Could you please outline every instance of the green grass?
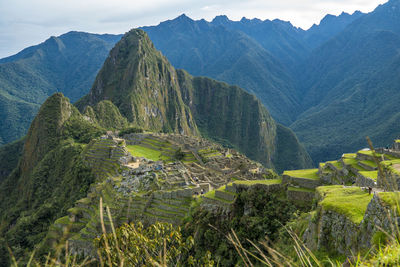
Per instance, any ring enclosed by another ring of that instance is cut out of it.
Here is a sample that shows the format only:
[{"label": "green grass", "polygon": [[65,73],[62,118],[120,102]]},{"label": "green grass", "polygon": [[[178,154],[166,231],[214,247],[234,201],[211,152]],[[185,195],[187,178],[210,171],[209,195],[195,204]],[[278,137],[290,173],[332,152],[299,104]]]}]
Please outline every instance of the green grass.
[{"label": "green grass", "polygon": [[329,161],[325,163],[330,163],[332,165],[337,169],[342,169],[343,167],[341,162],[337,161]]},{"label": "green grass", "polygon": [[345,165],[350,165],[357,164],[358,162],[358,160],[354,158],[343,158],[343,161]]},{"label": "green grass", "polygon": [[389,170],[400,175],[400,172],[394,168],[393,169],[393,165],[398,164],[400,164],[400,159],[395,159],[397,160],[393,160],[385,161],[381,162],[382,165]]},{"label": "green grass", "polygon": [[[369,156],[373,156],[373,152],[370,150],[362,150],[357,152],[360,154],[369,155]],[[374,154],[378,157],[379,157],[383,154],[377,153]]]},{"label": "green grass", "polygon": [[385,154],[384,153],[384,157],[388,159],[389,160],[396,160],[400,158],[391,155]]},{"label": "green grass", "polygon": [[222,199],[215,196],[215,191],[217,190],[213,190],[211,191],[210,191],[204,194],[203,197],[204,197],[216,200],[217,201],[223,202],[228,204],[232,204],[233,202],[225,200],[226,199]]},{"label": "green grass", "polygon": [[400,206],[399,208],[400,200],[400,192],[379,192],[378,195],[381,200],[388,205],[397,211],[398,215],[400,212]]},{"label": "green grass", "polygon": [[377,181],[378,173],[378,171],[361,171],[358,173],[365,177],[369,178],[375,181]]},{"label": "green grass", "polygon": [[281,184],[282,182],[282,180],[278,179],[269,179],[265,180],[237,180],[233,182],[236,184],[246,185],[250,185],[261,184],[266,185]]},{"label": "green grass", "polygon": [[315,189],[302,188],[292,187],[288,187],[288,191],[292,191],[303,192],[315,192]]},{"label": "green grass", "polygon": [[377,168],[377,164],[375,162],[368,160],[364,160],[359,162],[361,163],[368,166],[373,168]]},{"label": "green grass", "polygon": [[316,189],[319,193],[319,194],[323,196],[323,200],[319,204],[326,210],[331,210],[344,215],[354,223],[359,224],[363,218],[368,205],[371,200],[373,196],[362,190],[358,187],[344,187],[340,185],[336,185],[334,186],[321,186]]},{"label": "green grass", "polygon": [[171,159],[167,157],[163,155],[162,156],[162,151],[152,149],[138,145],[128,145],[127,148],[128,150],[133,156],[138,157],[142,157],[146,158],[150,160],[157,161],[161,159],[162,160],[166,160]]},{"label": "green grass", "polygon": [[318,171],[318,169],[302,169],[304,170],[300,170],[286,171],[283,173],[283,175],[287,175],[291,177],[300,178],[304,178],[308,179],[319,180]]},{"label": "green grass", "polygon": [[368,171],[366,169],[358,165],[358,163],[354,163],[356,164],[351,164],[351,166],[359,171]]}]

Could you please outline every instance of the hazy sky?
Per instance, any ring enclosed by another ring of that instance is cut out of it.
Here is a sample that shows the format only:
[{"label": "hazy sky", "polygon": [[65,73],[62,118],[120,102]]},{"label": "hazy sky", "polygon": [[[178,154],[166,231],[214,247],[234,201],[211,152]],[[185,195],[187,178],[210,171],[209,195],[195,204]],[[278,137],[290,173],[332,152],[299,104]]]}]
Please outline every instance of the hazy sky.
[{"label": "hazy sky", "polygon": [[352,14],[356,9],[365,12],[370,12],[378,5],[388,1],[386,0],[255,0],[204,0],[200,1],[190,0],[66,0],[0,0],[0,58],[14,54],[27,47],[42,42],[52,35],[57,36],[71,30],[83,31],[97,33],[123,33],[134,27],[150,25],[156,25],[160,22],[168,19],[172,19],[183,13],[194,19],[204,18],[209,21],[217,15],[225,14],[232,20],[239,20],[243,17],[249,18],[272,19],[278,18],[283,20],[290,21],[296,26],[308,29],[313,23],[317,24],[327,13],[337,15],[344,11]]}]

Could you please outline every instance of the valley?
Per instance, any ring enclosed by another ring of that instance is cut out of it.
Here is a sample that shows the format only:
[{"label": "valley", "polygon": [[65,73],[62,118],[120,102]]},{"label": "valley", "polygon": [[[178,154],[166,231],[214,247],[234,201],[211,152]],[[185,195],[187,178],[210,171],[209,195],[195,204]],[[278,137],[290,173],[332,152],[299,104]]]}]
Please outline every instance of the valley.
[{"label": "valley", "polygon": [[192,19],[184,14],[156,25],[131,29],[123,35],[95,34],[73,31],[47,40],[0,61],[0,266],[147,266],[400,266],[399,248],[400,144],[398,92],[399,86],[400,0],[391,0],[368,13],[357,12],[326,16],[306,31],[282,20],[243,19],[234,22],[222,14],[210,21]]}]

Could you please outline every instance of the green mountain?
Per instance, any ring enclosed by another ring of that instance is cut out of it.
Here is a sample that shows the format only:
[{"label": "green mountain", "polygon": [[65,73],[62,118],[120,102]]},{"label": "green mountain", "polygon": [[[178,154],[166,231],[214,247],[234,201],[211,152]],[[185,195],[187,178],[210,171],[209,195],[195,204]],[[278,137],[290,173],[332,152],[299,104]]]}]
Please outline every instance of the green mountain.
[{"label": "green mountain", "polygon": [[[299,107],[296,97],[294,82],[287,68],[274,56],[261,45],[267,46],[267,39],[260,43],[245,33],[233,27],[228,27],[217,20],[210,24],[204,20],[195,21],[184,15],[175,19],[161,23],[157,26],[143,28],[160,51],[166,56],[173,66],[187,70],[190,74],[198,76],[205,76],[237,85],[256,95],[267,108],[277,121],[288,124],[292,122],[298,111]],[[276,47],[281,44],[281,51],[289,51],[283,44],[288,42],[281,41],[284,37],[273,42],[270,46]],[[287,55],[289,59],[294,55]],[[252,27],[253,23],[246,27]],[[259,31],[264,30],[260,27]],[[291,47],[290,51],[295,50]]]},{"label": "green mountain", "polygon": [[[283,130],[284,126],[278,126],[257,98],[238,87],[229,85],[206,78],[195,78],[184,71],[174,69],[165,57],[155,49],[147,34],[141,30],[132,30],[122,38],[120,42],[111,50],[110,54],[99,73],[90,92],[76,104],[81,111],[104,100],[110,100],[128,120],[134,126],[154,131],[172,132],[191,135],[196,135],[200,134],[216,141],[236,148],[251,158],[261,162],[270,167],[281,166],[276,170],[281,171],[289,166],[293,168],[309,165],[310,161],[307,154],[291,131],[277,131],[277,127]],[[285,150],[276,144],[280,138],[286,141],[293,150],[293,158],[283,154]],[[277,134],[285,132],[285,139]]]},{"label": "green mountain", "polygon": [[[32,123],[25,140],[3,147],[0,154],[3,158],[4,148],[14,146],[13,151],[8,152],[20,151],[20,145],[23,144],[22,154],[13,172],[0,183],[0,233],[20,256],[25,249],[31,249],[40,242],[48,231],[49,222],[65,214],[66,210],[78,199],[85,196],[90,184],[94,182],[95,178],[91,171],[83,161],[82,154],[86,142],[104,133],[103,130],[84,119],[77,109],[71,105],[68,98],[64,97],[61,93],[56,93],[45,101]],[[7,266],[3,261],[7,259],[6,255],[0,255],[0,265]],[[0,247],[4,245],[0,238]],[[14,158],[13,154],[7,155]],[[16,165],[15,162],[9,164]]]},{"label": "green mountain", "polygon": [[331,159],[338,156],[344,151],[357,149],[365,146],[365,136],[369,135],[376,146],[386,146],[398,135],[399,109],[397,103],[399,87],[398,76],[399,72],[400,24],[400,1],[391,1],[380,6],[374,11],[359,18],[333,39],[314,51],[310,57],[307,64],[302,67],[306,70],[299,88],[303,93],[304,111],[291,127],[306,146],[313,159]]},{"label": "green mountain", "polygon": [[302,37],[306,43],[310,50],[317,48],[333,37],[341,32],[351,23],[359,18],[365,14],[359,11],[355,11],[352,15],[344,12],[337,16],[328,14],[322,19],[318,25],[314,24],[311,28],[304,32]]},{"label": "green mountain", "polygon": [[99,35],[80,32],[70,32],[58,37],[52,37],[41,44],[27,48],[16,55],[0,60],[0,145],[8,143],[25,135],[33,119],[41,104],[51,95],[56,92],[62,92],[74,102],[87,93],[108,53],[115,43],[120,39],[120,35]]}]

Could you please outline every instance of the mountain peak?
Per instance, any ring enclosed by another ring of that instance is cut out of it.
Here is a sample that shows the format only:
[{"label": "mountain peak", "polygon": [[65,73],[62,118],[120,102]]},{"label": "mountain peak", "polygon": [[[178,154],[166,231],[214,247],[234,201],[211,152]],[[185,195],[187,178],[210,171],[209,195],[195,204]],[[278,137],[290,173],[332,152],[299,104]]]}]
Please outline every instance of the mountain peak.
[{"label": "mountain peak", "polygon": [[225,15],[218,15],[220,16],[216,16],[211,22],[212,24],[219,25],[225,24],[230,21],[228,17]]},{"label": "mountain peak", "polygon": [[41,107],[37,115],[33,121],[27,135],[24,147],[24,153],[22,162],[22,169],[23,173],[30,171],[41,158],[57,144],[58,138],[61,134],[64,122],[69,119],[72,114],[73,108],[68,98],[64,97],[63,93],[55,93],[46,100]]},{"label": "mountain peak", "polygon": [[77,104],[80,110],[84,110],[88,105],[93,106],[104,100],[109,100],[120,110],[121,114],[138,127],[155,131],[174,132],[188,134],[197,134],[197,130],[194,123],[191,119],[190,112],[186,110],[181,98],[179,85],[175,69],[160,52],[156,50],[148,35],[142,29],[133,29],[124,35],[122,38],[110,52],[109,56],[97,76],[90,93]]},{"label": "mountain peak", "polygon": [[193,20],[184,13],[182,14],[173,20],[180,21],[188,21],[192,22]]}]

